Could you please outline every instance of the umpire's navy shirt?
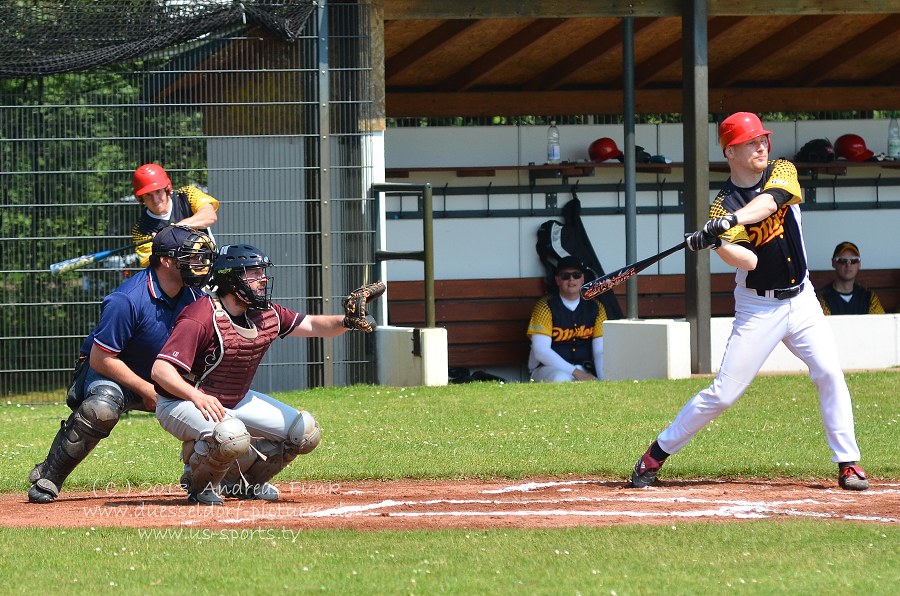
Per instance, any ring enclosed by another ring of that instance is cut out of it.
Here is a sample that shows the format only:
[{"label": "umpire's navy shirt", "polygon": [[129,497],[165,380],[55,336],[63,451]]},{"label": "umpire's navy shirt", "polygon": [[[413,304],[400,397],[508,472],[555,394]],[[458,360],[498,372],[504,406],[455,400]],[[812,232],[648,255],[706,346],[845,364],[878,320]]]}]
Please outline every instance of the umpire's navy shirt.
[{"label": "umpire's navy shirt", "polygon": [[103,299],[100,320],[81,348],[81,354],[89,355],[93,345],[109,353],[114,354],[136,374],[149,382],[151,369],[157,355],[171,333],[176,318],[186,306],[194,302],[202,295],[199,291],[185,286],[176,297],[170,298],[164,294],[154,271],[148,267],[130,278]]}]

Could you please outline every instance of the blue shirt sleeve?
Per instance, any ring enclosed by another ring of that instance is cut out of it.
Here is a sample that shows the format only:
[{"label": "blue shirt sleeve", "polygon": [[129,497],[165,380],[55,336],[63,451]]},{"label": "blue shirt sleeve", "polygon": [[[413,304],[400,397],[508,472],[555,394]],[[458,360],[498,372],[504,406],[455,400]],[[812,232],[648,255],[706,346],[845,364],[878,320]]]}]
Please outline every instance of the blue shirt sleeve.
[{"label": "blue shirt sleeve", "polygon": [[137,312],[128,295],[122,292],[112,292],[103,300],[100,320],[94,331],[94,342],[106,351],[117,354],[123,350],[126,343],[134,336],[137,325]]}]

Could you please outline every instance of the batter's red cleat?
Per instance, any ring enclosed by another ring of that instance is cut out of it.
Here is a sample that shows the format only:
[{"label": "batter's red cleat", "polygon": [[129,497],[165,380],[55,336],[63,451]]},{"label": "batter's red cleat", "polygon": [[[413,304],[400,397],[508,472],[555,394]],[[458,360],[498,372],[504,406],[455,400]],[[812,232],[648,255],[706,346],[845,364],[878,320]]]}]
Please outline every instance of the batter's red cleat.
[{"label": "batter's red cleat", "polygon": [[853,464],[840,469],[839,474],[839,484],[842,489],[860,491],[868,489],[869,485],[865,471],[859,465]]},{"label": "batter's red cleat", "polygon": [[638,461],[634,468],[631,480],[631,486],[635,488],[643,488],[651,486],[655,483],[658,472],[662,465],[662,463],[653,458],[650,454],[650,447]]}]

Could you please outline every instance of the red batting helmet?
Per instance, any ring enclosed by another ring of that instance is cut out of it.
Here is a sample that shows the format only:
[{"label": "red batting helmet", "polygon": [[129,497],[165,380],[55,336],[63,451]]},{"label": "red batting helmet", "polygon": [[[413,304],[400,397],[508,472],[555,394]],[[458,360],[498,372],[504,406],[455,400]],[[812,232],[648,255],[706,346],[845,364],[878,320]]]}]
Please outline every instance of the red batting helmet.
[{"label": "red batting helmet", "polygon": [[[759,118],[755,114],[747,112],[738,112],[724,119],[719,127],[719,142],[724,154],[725,147],[749,141],[759,136],[772,134],[772,132],[764,128]],[[769,145],[771,149],[771,143]]]},{"label": "red batting helmet", "polygon": [[134,195],[138,197],[156,190],[163,189],[171,186],[171,182],[167,174],[163,168],[156,164],[144,164],[136,169],[133,175],[133,183]]},{"label": "red batting helmet", "polygon": [[854,134],[845,134],[838,138],[834,144],[834,148],[837,158],[844,158],[853,162],[860,162],[868,160],[874,156],[874,152],[867,148],[864,140],[861,136]]},{"label": "red batting helmet", "polygon": [[624,155],[618,148],[614,140],[607,137],[596,139],[589,147],[588,151],[590,160],[599,163],[611,159],[619,159]]}]

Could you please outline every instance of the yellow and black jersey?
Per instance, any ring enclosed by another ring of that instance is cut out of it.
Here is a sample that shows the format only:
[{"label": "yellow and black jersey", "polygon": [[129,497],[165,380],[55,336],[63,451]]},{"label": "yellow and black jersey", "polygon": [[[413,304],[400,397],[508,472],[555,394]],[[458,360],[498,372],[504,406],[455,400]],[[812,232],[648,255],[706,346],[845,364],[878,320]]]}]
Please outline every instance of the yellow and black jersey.
[{"label": "yellow and black jersey", "polygon": [[[209,204],[217,211],[219,203],[216,199],[193,186],[185,186],[173,192],[171,198],[172,207],[169,218],[161,219],[151,214],[148,210],[144,209],[140,220],[132,227],[131,234],[134,242],[138,243],[147,240],[171,222],[178,222],[193,215],[202,207]],[[140,259],[140,266],[146,268],[149,264],[149,259],[152,249],[151,242],[137,246],[136,251]],[[209,232],[205,228],[203,232]]]},{"label": "yellow and black jersey", "polygon": [[721,236],[723,240],[743,245],[756,253],[758,260],[757,268],[747,273],[745,283],[748,288],[766,290],[792,287],[802,282],[807,276],[807,263],[800,225],[800,214],[799,205],[802,201],[801,190],[795,166],[785,159],[769,163],[758,184],[750,188],[737,187],[729,178],[710,206],[710,219],[736,212],[762,193],[772,193],[778,206],[776,212],[758,223],[736,226]]},{"label": "yellow and black jersey", "polygon": [[552,339],[551,348],[570,363],[579,363],[593,360],[592,340],[603,335],[602,324],[608,318],[604,306],[597,300],[581,300],[574,311],[570,311],[563,303],[558,295],[544,296],[535,304],[527,332],[528,337],[535,334],[549,335]]},{"label": "yellow and black jersey", "polygon": [[876,293],[858,284],[854,284],[852,293],[848,295],[839,293],[831,283],[816,291],[825,315],[868,314],[885,314],[885,311]]}]

